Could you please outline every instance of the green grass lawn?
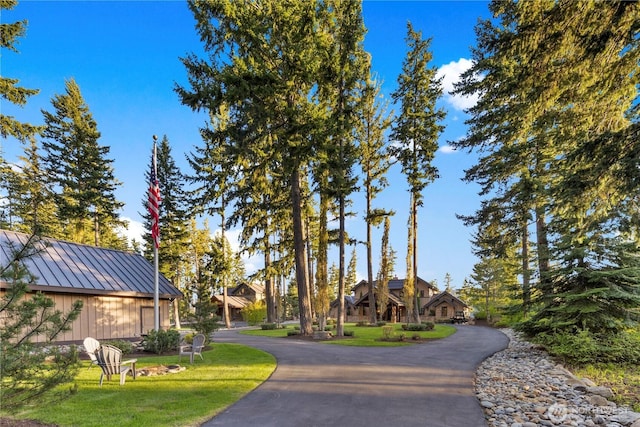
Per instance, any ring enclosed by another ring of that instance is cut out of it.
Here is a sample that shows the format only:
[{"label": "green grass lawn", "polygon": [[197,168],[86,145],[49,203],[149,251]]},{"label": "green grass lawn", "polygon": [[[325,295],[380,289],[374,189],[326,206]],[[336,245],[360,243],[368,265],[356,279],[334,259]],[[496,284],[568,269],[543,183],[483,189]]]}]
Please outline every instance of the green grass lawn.
[{"label": "green grass lawn", "polygon": [[[262,351],[238,344],[214,344],[212,350],[203,352],[204,362],[197,357],[194,364],[190,366],[188,358],[183,357],[180,363],[186,370],[178,373],[159,376],[139,377],[135,380],[128,376],[124,386],[119,386],[119,376],[113,376],[110,382],[104,381],[102,388],[99,387],[100,368],[96,366],[86,369],[89,363],[85,360],[76,380],[78,387],[77,393],[67,399],[56,404],[43,407],[36,406],[18,413],[16,418],[33,419],[62,426],[178,426],[196,426],[211,418],[265,381],[275,369],[276,363],[272,356]],[[178,364],[177,356],[154,356],[138,358],[137,367]]]},{"label": "green grass lawn", "polygon": [[[406,338],[402,341],[381,341],[383,334],[382,327],[374,326],[358,326],[354,323],[345,323],[345,331],[354,331],[354,337],[337,338],[329,340],[319,340],[318,342],[327,344],[357,346],[379,347],[384,346],[403,346],[415,344],[426,339],[438,339],[446,337],[454,333],[456,329],[450,325],[437,324],[433,330],[423,332],[403,331],[400,323],[386,325],[394,327],[393,334],[394,337],[400,337],[402,333]],[[288,331],[293,330],[293,325],[289,325],[286,329],[265,330],[259,329],[246,330],[241,332],[241,334],[275,337],[286,337]],[[420,337],[420,340],[412,340],[413,335]]]}]

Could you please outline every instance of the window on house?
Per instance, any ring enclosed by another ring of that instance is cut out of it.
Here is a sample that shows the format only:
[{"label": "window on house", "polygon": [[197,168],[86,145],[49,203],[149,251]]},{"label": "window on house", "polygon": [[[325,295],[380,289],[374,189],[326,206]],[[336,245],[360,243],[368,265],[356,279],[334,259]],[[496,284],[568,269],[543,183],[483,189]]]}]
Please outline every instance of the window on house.
[{"label": "window on house", "polygon": [[424,290],[420,290],[420,296],[421,298],[424,297]]},{"label": "window on house", "polygon": [[441,317],[447,317],[448,315],[448,308],[447,306],[443,306],[442,308],[441,306]]}]

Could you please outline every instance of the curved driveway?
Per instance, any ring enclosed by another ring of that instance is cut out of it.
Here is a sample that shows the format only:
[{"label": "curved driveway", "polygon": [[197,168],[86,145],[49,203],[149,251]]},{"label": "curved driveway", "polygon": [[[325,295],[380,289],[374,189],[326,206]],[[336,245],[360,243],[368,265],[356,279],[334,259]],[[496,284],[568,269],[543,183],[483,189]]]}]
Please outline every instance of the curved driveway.
[{"label": "curved driveway", "polygon": [[484,359],[507,346],[508,338],[500,331],[486,327],[462,325],[457,327],[458,331],[449,337],[422,344],[400,347],[351,347],[291,339],[279,339],[241,335],[233,330],[215,332],[216,342],[235,342],[258,348],[274,355],[277,360],[277,368],[268,380],[243,398],[203,425],[207,427],[219,426],[230,427],[261,426],[266,427],[403,426],[464,427],[487,426],[482,410],[475,396],[473,382],[476,368]]}]

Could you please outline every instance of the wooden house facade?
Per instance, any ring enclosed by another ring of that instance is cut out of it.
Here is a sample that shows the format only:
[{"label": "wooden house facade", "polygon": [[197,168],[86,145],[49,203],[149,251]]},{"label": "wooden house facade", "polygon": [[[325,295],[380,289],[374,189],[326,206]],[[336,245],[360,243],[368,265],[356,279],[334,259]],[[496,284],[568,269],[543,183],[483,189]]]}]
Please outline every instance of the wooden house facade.
[{"label": "wooden house facade", "polygon": [[[242,315],[242,310],[250,304],[257,301],[263,301],[265,298],[265,289],[264,285],[253,283],[249,284],[243,283],[228,290],[227,300],[229,311],[231,321],[239,321],[243,320]],[[223,306],[224,302],[223,295],[214,295],[211,300],[218,305],[217,315],[221,318],[223,318]]]},{"label": "wooden house facade", "polygon": [[[79,300],[83,302],[82,314],[73,322],[71,330],[60,335],[57,341],[61,343],[79,342],[88,336],[101,340],[117,339],[132,340],[138,339],[155,326],[155,312],[154,299],[155,289],[153,265],[140,254],[103,248],[46,238],[42,238],[33,245],[37,252],[22,261],[34,278],[29,287],[31,292],[42,292],[54,301],[56,308],[65,312],[70,309],[74,301]],[[159,302],[160,328],[170,328],[170,302],[182,297],[182,293],[171,284],[163,275],[159,273]],[[29,239],[28,235],[0,229],[0,265],[6,265],[13,257],[13,251],[20,249]],[[0,297],[11,283],[0,280]]]},{"label": "wooden house facade", "polygon": [[[388,281],[388,302],[387,307],[383,309],[382,319],[391,322],[401,322],[405,320],[406,316],[406,307],[404,301],[404,279],[395,278]],[[369,312],[368,281],[362,280],[352,290],[355,300],[352,307],[346,310],[345,321],[352,322],[369,321]],[[430,283],[418,277],[416,286],[418,297],[418,302],[421,307],[437,293],[437,288]],[[331,303],[330,317],[337,318],[337,304]],[[376,307],[377,311],[379,315],[380,308]],[[374,282],[374,288],[378,285]]]}]

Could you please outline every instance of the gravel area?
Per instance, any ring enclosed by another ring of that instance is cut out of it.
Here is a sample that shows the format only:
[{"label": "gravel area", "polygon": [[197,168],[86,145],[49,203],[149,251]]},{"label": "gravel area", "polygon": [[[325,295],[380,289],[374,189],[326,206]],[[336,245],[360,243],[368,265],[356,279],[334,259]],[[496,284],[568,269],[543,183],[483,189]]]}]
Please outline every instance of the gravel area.
[{"label": "gravel area", "polygon": [[640,427],[640,413],[633,412],[629,408],[618,406],[609,400],[613,395],[612,389],[598,386],[588,379],[575,377],[569,370],[553,361],[546,353],[532,344],[523,340],[512,330],[506,329],[502,331],[511,339],[508,348],[488,358],[481,364],[476,373],[476,394],[485,412],[485,417],[490,427],[582,426],[589,427]]}]

